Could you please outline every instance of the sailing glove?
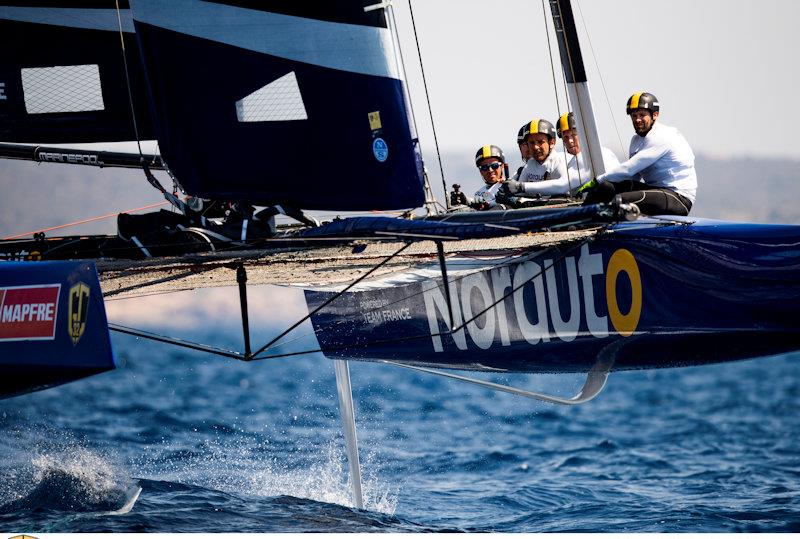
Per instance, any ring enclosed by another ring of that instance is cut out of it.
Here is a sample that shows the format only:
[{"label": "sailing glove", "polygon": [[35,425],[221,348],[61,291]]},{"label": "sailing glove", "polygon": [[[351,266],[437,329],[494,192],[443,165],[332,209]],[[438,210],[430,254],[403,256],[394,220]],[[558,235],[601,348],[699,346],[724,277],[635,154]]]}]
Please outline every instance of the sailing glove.
[{"label": "sailing glove", "polygon": [[598,179],[593,179],[587,182],[576,190],[576,196],[583,193],[587,193],[591,191],[599,185]]},{"label": "sailing glove", "polygon": [[510,180],[505,182],[504,182],[500,189],[500,190],[505,192],[509,196],[518,194],[524,192],[524,183],[514,180]]}]

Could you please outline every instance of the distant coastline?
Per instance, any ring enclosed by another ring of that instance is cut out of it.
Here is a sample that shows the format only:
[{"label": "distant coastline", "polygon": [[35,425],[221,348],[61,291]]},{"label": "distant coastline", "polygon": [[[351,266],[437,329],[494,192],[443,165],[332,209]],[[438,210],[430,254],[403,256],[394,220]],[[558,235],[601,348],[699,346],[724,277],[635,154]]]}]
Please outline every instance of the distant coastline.
[{"label": "distant coastline", "polygon": [[[141,171],[125,169],[99,169],[92,167],[55,164],[36,164],[22,161],[0,160],[0,237],[61,224],[162,201],[161,197],[146,181]],[[699,155],[696,163],[699,181],[698,197],[692,216],[734,221],[800,224],[800,205],[791,202],[800,200],[800,160],[757,158],[724,159]],[[465,192],[470,193],[479,188],[480,180],[471,162],[472,150],[467,148],[462,152],[448,151],[442,154],[448,190],[452,183],[460,183]],[[83,225],[78,229],[65,229],[57,235],[81,233],[116,233],[116,226],[114,218],[105,221]],[[442,186],[435,154],[429,153],[427,164],[434,192],[440,197]],[[519,165],[519,157],[510,151],[512,169]],[[164,185],[171,185],[171,181],[163,176]]]}]

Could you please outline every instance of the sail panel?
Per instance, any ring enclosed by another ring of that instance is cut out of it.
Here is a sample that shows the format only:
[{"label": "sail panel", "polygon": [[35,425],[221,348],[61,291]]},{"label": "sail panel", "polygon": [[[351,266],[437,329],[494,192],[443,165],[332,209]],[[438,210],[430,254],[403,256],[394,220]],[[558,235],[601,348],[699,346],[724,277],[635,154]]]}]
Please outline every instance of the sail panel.
[{"label": "sail panel", "polygon": [[374,1],[363,4],[359,2],[288,2],[284,0],[219,0],[218,3],[226,5],[258,10],[322,21],[346,23],[386,28],[387,24],[382,11],[377,9],[365,11],[365,5],[374,5],[380,2]]},{"label": "sail panel", "polygon": [[98,65],[59,66],[38,68],[23,68],[21,72],[23,91],[25,98],[25,106],[27,114],[38,114],[58,112],[70,112],[99,111],[105,108],[103,100]]},{"label": "sail panel", "polygon": [[[418,207],[423,203],[421,159],[409,125],[402,81],[395,76],[394,58],[386,49],[387,31],[381,28],[319,21],[206,2],[179,1],[164,3],[141,0],[131,2],[137,35],[146,68],[162,155],[182,187],[190,194],[206,198],[247,201],[261,205],[279,204],[307,209],[349,210],[374,210]],[[275,20],[289,21],[290,27],[276,26]],[[258,96],[260,112],[249,107]],[[249,35],[241,40],[230,39],[237,34]]]},{"label": "sail panel", "polygon": [[[0,50],[14,52],[0,56],[0,142],[70,143],[136,140],[136,133],[133,124],[115,0],[90,2],[62,2],[60,7],[51,7],[49,2],[27,3],[26,7],[0,4]],[[148,109],[142,69],[134,34],[126,30],[123,35],[131,84],[131,92],[140,139],[153,139],[154,133]],[[129,9],[121,9],[119,14],[123,30],[134,29]]]},{"label": "sail panel", "polygon": [[212,2],[200,2],[196,0],[172,0],[165,2],[158,0],[134,0],[136,21],[168,30],[286,59],[340,70],[377,76],[398,78],[397,67],[393,60],[391,36],[386,28],[332,22],[259,10],[233,7]]}]

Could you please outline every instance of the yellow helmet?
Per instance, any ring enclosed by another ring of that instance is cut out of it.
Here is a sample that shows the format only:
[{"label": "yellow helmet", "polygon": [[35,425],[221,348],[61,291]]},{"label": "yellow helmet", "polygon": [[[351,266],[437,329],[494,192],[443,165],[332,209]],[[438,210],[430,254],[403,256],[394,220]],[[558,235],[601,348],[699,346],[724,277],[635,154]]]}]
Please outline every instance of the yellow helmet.
[{"label": "yellow helmet", "polygon": [[502,149],[497,146],[493,145],[486,145],[481,147],[480,147],[476,153],[475,158],[476,165],[478,165],[481,160],[492,157],[499,159],[504,165],[506,162]]},{"label": "yellow helmet", "polygon": [[549,138],[556,139],[556,131],[553,125],[548,120],[536,118],[530,121],[525,127],[523,134],[523,140],[527,140],[528,135],[538,133],[544,134]]},{"label": "yellow helmet", "polygon": [[649,110],[651,112],[659,112],[659,103],[657,98],[652,94],[645,92],[639,92],[634,94],[628,99],[626,107],[626,114],[630,115],[632,111],[638,108]]},{"label": "yellow helmet", "polygon": [[563,133],[564,131],[576,128],[575,120],[573,113],[566,113],[561,115],[558,121],[556,126],[557,132],[559,138],[563,138]]}]

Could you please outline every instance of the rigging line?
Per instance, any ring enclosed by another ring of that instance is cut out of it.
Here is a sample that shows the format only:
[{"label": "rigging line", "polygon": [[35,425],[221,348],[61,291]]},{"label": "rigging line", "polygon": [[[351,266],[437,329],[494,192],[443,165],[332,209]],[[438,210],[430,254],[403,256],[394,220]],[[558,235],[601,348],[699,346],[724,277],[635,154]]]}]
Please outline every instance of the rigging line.
[{"label": "rigging line", "polygon": [[405,95],[410,111],[414,129],[414,135],[418,140],[419,133],[412,101],[410,97],[410,86],[408,82],[402,49],[397,29],[397,25],[392,4],[391,1],[385,3],[385,8],[389,15],[393,40],[395,47],[395,61],[397,62],[399,57],[398,67],[401,71],[401,78],[405,84]]},{"label": "rigging line", "polygon": [[560,118],[561,111],[560,102],[558,95],[558,88],[556,80],[555,70],[552,52],[548,23],[547,25],[547,18],[545,0],[542,0],[543,18],[545,29],[545,33],[547,41],[549,56],[551,67],[551,71],[553,82],[554,91],[557,109]]},{"label": "rigging line", "polygon": [[[570,113],[574,112],[570,110],[569,101],[569,96],[568,85],[566,75],[562,64],[561,74],[561,78],[563,85],[566,98],[568,103],[567,108]],[[578,178],[578,186],[583,186],[584,180],[581,174],[581,169],[579,157],[577,154],[573,157],[575,158],[576,170]],[[569,169],[567,169],[568,179],[569,182]],[[568,154],[565,146],[565,156]],[[588,180],[591,178],[587,178],[587,182]]]},{"label": "rigging line", "polygon": [[593,60],[598,72],[598,76],[600,80],[607,106],[613,123],[620,147],[624,154],[624,147],[616,120],[613,112],[604,81],[594,50],[588,27],[586,24],[579,1],[577,0],[575,2],[578,7],[578,9],[591,51]]},{"label": "rigging line", "polygon": [[[557,107],[558,121],[560,121],[561,111],[560,103],[558,95],[558,88],[552,50],[546,10],[545,0],[542,0],[543,18],[545,33],[547,38],[548,52],[551,68],[555,98]],[[567,174],[568,190],[572,193],[572,183],[570,178],[569,171],[565,162],[565,167]],[[562,136],[562,146],[564,149],[565,161],[568,154]],[[567,102],[567,112],[569,112],[569,101],[567,96],[565,95]]]},{"label": "rigging line", "polygon": [[369,270],[354,281],[310,312],[304,317],[282,332],[256,351],[255,353],[250,355],[250,357],[256,356],[262,352],[267,350],[282,338],[312,316],[340,297],[354,286],[384,265],[393,259],[412,244],[410,242],[405,244],[399,249]]},{"label": "rigging line", "polygon": [[[167,192],[156,178],[152,174],[146,161],[142,150],[141,141],[133,98],[129,69],[124,41],[124,33],[122,27],[119,0],[115,0],[123,63],[126,81],[127,92],[131,114],[131,118],[133,126],[140,158],[140,165],[149,183],[155,188],[161,192],[168,201],[185,213],[180,200],[175,196]],[[165,162],[164,167],[168,174],[173,177]]]},{"label": "rigging line", "polygon": [[431,122],[432,131],[435,145],[442,183],[444,191],[445,203],[448,210],[450,209],[450,201],[447,192],[447,187],[444,174],[441,154],[438,141],[430,99],[426,76],[421,55],[421,51],[413,11],[412,0],[409,0],[409,8],[414,36],[418,55],[427,105]]},{"label": "rigging line", "polygon": [[164,205],[169,202],[164,201],[133,209],[125,210],[94,217],[69,223],[64,224],[38,230],[18,234],[2,238],[2,240],[10,240],[40,233],[48,232],[53,230],[65,228],[100,220],[119,215],[121,213],[126,213],[144,210]]},{"label": "rigging line", "polygon": [[138,148],[140,158],[144,163],[144,157],[141,145],[141,140],[138,128],[133,100],[129,71],[125,46],[124,41],[124,34],[122,26],[119,2],[119,0],[115,0],[118,24],[123,62],[126,79],[127,90],[133,126]]},{"label": "rigging line", "polygon": [[[486,308],[458,326],[444,332],[432,333],[414,336],[375,340],[349,344],[326,348],[321,348],[296,352],[290,352],[259,357],[252,357],[251,360],[274,359],[300,355],[310,354],[319,352],[323,353],[332,351],[345,350],[355,348],[364,348],[375,345],[389,344],[439,336],[451,335],[460,331],[468,324],[510,296],[518,290],[536,278],[541,277],[544,272],[551,268],[557,263],[563,259],[571,252],[594,240],[596,236],[592,236],[565,251],[546,268],[542,268],[539,272],[512,289],[510,292]],[[450,282],[466,277],[466,275],[457,278]],[[415,294],[403,299],[407,299],[420,294]],[[381,307],[385,308],[389,305]]]},{"label": "rigging line", "polygon": [[[568,41],[565,34],[563,40],[565,51],[567,55],[569,64],[569,68],[572,76],[572,80],[575,81],[575,76],[573,60]],[[592,154],[591,147],[587,142],[587,151],[589,156],[589,160],[593,173],[595,169],[594,165],[595,161]],[[580,99],[577,99],[577,104],[582,122],[584,126],[584,132],[586,132],[585,125],[585,121],[582,120],[585,116]],[[562,31],[564,30],[563,25],[563,13],[561,9],[561,3],[557,2],[559,13],[559,18],[562,22]],[[602,154],[599,157],[602,163]],[[575,28],[576,35],[577,37],[577,28]],[[573,82],[573,84],[577,84],[577,82]]]},{"label": "rigging line", "polygon": [[[520,256],[501,264],[498,264],[488,269],[491,270],[523,263],[529,259],[538,256],[543,256],[557,247],[559,245],[551,245],[541,251],[532,252],[527,255]],[[395,305],[424,294],[424,289],[416,293],[405,296],[402,298],[377,308],[364,311],[369,313]],[[456,283],[465,278],[479,272],[488,270],[485,268],[479,268],[474,271],[460,275],[447,280],[448,285]],[[346,315],[341,317],[341,321],[345,321],[360,317],[360,313],[358,314]],[[294,340],[298,340],[315,334],[317,332],[313,331],[296,337]],[[435,335],[445,335],[450,334],[449,329],[448,332]],[[308,353],[313,353],[320,350],[315,350]],[[534,275],[531,279],[536,278]]]},{"label": "rigging line", "polygon": [[117,324],[109,323],[108,326],[109,330],[131,335],[172,345],[209,353],[239,360],[243,360],[244,356],[240,353],[194,342],[158,334]]},{"label": "rigging line", "polygon": [[[561,246],[561,242],[549,245],[543,245],[544,249],[521,256],[511,255],[515,257],[502,263],[494,265],[488,268],[477,268],[473,271],[459,275],[447,280],[448,285],[456,283],[468,277],[477,273],[499,269],[521,264],[535,257],[542,257]],[[449,331],[453,333],[459,330],[479,316],[502,301],[509,296],[505,296],[477,314],[456,328]],[[395,301],[382,306],[380,309],[384,309],[421,295],[425,293],[424,289],[419,292],[409,295]],[[571,247],[559,257],[554,260],[553,264],[557,263],[575,249],[592,240],[592,236],[575,247]],[[359,314],[354,314],[347,316],[342,316],[343,320],[358,318]],[[599,235],[608,228],[607,226],[597,230],[595,234]],[[538,273],[522,284],[525,284],[540,275]],[[377,308],[365,312],[376,312]],[[302,336],[311,336],[310,332]],[[515,288],[511,293],[516,292]]]},{"label": "rigging line", "polygon": [[380,339],[330,347],[283,353],[251,358],[251,361],[270,359],[276,359],[318,353],[322,353],[349,350],[355,348],[365,348],[374,345],[379,345],[406,342],[413,340],[425,339],[437,336],[445,336],[450,334],[449,330],[448,332],[430,333],[411,336],[398,337],[389,339]]}]

